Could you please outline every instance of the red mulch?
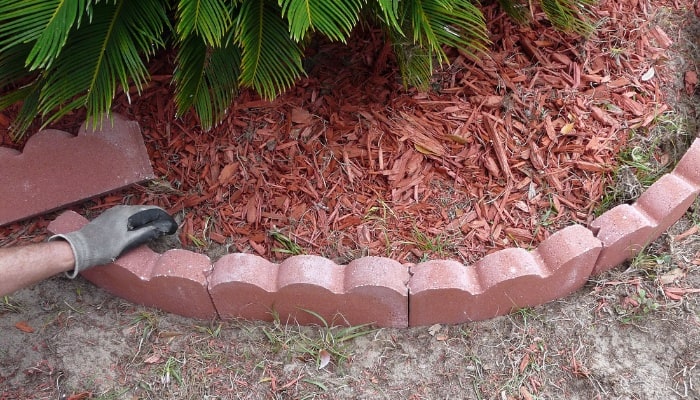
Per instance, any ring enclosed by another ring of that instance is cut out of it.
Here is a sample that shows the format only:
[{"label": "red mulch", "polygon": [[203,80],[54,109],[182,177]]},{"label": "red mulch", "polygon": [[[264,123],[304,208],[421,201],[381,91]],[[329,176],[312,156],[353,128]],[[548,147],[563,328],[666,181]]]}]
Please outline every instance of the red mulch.
[{"label": "red mulch", "polygon": [[[596,12],[604,22],[597,34],[589,40],[568,36],[549,28],[541,15],[533,28],[516,26],[494,6],[484,7],[493,41],[491,56],[475,61],[453,51],[451,65],[436,74],[429,94],[403,89],[393,60],[378,31],[357,32],[347,45],[320,43],[309,55],[309,76],[271,103],[245,90],[236,100],[223,124],[209,132],[202,132],[192,114],[175,118],[169,61],[165,55],[153,65],[153,84],[130,104],[124,94],[117,99],[115,110],[139,122],[159,181],[95,200],[88,208],[99,210],[117,203],[154,203],[183,218],[179,235],[184,246],[232,243],[238,251],[255,252],[276,261],[287,256],[270,232],[284,234],[309,254],[320,254],[342,262],[361,255],[389,256],[405,263],[425,258],[459,258],[469,263],[505,246],[533,247],[558,228],[574,223],[588,224],[610,181],[610,174],[632,128],[647,127],[668,108],[662,101],[664,66],[657,63],[676,37],[649,22],[653,11],[637,0],[603,1]],[[41,217],[32,224],[16,224],[0,230],[0,238],[12,232],[30,235],[47,224]],[[60,123],[74,132],[84,116],[77,114]],[[9,118],[0,114],[0,126],[9,126]],[[675,3],[692,10],[690,0]]]}]

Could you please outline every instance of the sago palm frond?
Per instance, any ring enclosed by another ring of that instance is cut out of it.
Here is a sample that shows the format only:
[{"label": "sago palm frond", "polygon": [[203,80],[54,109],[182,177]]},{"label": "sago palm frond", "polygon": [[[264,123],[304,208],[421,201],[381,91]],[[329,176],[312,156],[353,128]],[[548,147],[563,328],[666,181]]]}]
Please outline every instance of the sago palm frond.
[{"label": "sago palm frond", "polygon": [[0,53],[11,47],[36,41],[42,34],[60,4],[58,0],[49,1],[39,0],[29,0],[25,1],[4,1],[0,2]]},{"label": "sago palm frond", "polygon": [[35,81],[32,83],[24,86],[11,92],[7,95],[0,98],[0,110],[10,106],[21,101],[22,106],[12,122],[11,129],[11,136],[13,140],[19,139],[22,135],[29,128],[31,124],[36,118],[38,107],[40,90],[42,86],[41,81]]},{"label": "sago palm frond", "polygon": [[277,94],[290,87],[298,77],[304,73],[301,61],[302,52],[298,44],[290,38],[286,22],[282,19],[280,7],[274,1],[244,1],[238,13],[238,19],[235,24],[234,42],[242,49],[242,54],[240,84],[253,88],[265,98],[274,98]]},{"label": "sago palm frond", "polygon": [[474,55],[485,52],[490,41],[484,17],[480,10],[470,0],[455,0],[450,2],[444,1],[435,3],[442,3],[442,7],[438,6],[435,7],[435,15],[431,17],[434,30],[441,45],[444,46],[456,47]]},{"label": "sago palm frond", "polygon": [[[589,34],[593,31],[594,27],[589,18],[585,14],[588,8],[598,2],[598,0],[538,0],[547,18],[555,28],[567,32],[574,32],[585,36]],[[521,23],[529,21],[528,9],[532,4],[532,0],[498,0],[501,7],[511,18]]]},{"label": "sago palm frond", "polygon": [[223,47],[211,48],[199,37],[192,34],[187,40],[180,44],[177,59],[177,68],[174,75],[176,90],[175,98],[178,110],[178,114],[182,115],[192,107],[199,117],[202,126],[205,130],[210,128],[224,117],[226,111],[232,102],[237,90],[240,73],[241,53],[239,48],[229,40]]},{"label": "sago palm frond", "polygon": [[427,89],[433,69],[433,62],[444,63],[449,61],[442,46],[457,47],[468,53],[475,55],[486,51],[486,47],[489,42],[485,21],[482,12],[468,0],[416,0],[400,3],[399,20],[407,37],[400,37],[400,32],[393,30],[390,33],[405,84],[409,86],[416,86],[422,89]]},{"label": "sago palm frond", "polygon": [[345,42],[351,31],[359,20],[359,12],[365,2],[361,0],[338,0],[334,1],[322,0],[279,0],[283,16],[289,21],[289,32],[294,40],[298,42],[302,40],[309,29],[317,30],[332,40]]},{"label": "sago palm frond", "polygon": [[[11,88],[2,95],[0,95],[0,111],[22,101],[23,105],[14,120],[11,129],[13,138],[18,138],[30,125],[37,115],[39,93],[41,86],[40,81],[36,79],[38,73],[29,71],[25,66],[25,61],[32,47],[29,43],[16,45],[0,53],[0,88]],[[18,87],[17,82],[21,82],[24,86]]]},{"label": "sago palm frond", "polygon": [[[3,88],[17,82],[25,82],[29,77],[37,75],[36,73],[29,71],[25,66],[25,62],[32,48],[31,44],[26,43],[11,47],[1,52],[0,53],[0,88]],[[0,106],[0,110],[5,107]],[[2,101],[0,100],[0,105]]]},{"label": "sago palm frond", "polygon": [[489,41],[485,21],[482,12],[468,0],[415,0],[401,3],[403,19],[411,24],[411,37],[415,43],[430,50],[434,53],[440,62],[447,62],[442,46],[458,47],[471,53],[477,53],[486,50],[486,45]]},{"label": "sago palm frond", "polygon": [[[167,41],[178,50],[173,78],[176,88],[175,98],[179,116],[191,108],[196,111],[204,128],[211,127],[223,118],[239,86],[250,87],[268,100],[287,89],[304,73],[302,62],[304,39],[312,31],[334,40],[345,41],[359,21],[368,15],[383,26],[391,39],[406,85],[428,89],[434,64],[448,62],[445,46],[456,47],[475,56],[485,51],[489,41],[484,17],[475,4],[478,0],[113,0],[0,0],[0,110],[19,101],[23,104],[14,122],[15,132],[23,133],[37,115],[43,119],[44,126],[77,108],[85,106],[90,124],[98,122],[100,114],[109,110],[117,90],[128,91],[132,85],[139,91],[149,78],[146,62]],[[585,15],[586,8],[597,0],[537,0],[553,25],[560,29],[582,33],[590,33],[591,25]],[[517,19],[529,16],[525,11],[536,0],[498,0],[504,10]]]},{"label": "sago palm frond", "polygon": [[[400,0],[376,0],[376,5],[375,9],[377,9],[381,12],[375,14],[379,16],[385,26],[393,32],[397,32],[397,33],[401,31],[401,26],[399,22],[399,4]],[[374,6],[375,2],[370,5]]]},{"label": "sago palm frond", "polygon": [[529,19],[529,5],[528,0],[498,0],[499,4],[506,14],[511,18],[519,23],[526,23]]},{"label": "sago palm frond", "polygon": [[397,37],[392,40],[394,50],[403,81],[404,87],[415,87],[423,91],[428,90],[434,69],[434,57],[431,51],[415,44],[403,37]]},{"label": "sago palm frond", "polygon": [[126,91],[132,83],[140,90],[148,78],[148,72],[141,55],[152,55],[163,43],[161,38],[167,19],[160,0],[118,0],[113,3],[109,2],[93,5],[91,23],[80,27],[69,38],[61,53],[43,75],[45,83],[40,95],[39,112],[44,116],[52,114],[45,124],[67,112],[78,107],[85,106],[93,122],[98,122],[100,113],[109,111],[112,101],[119,86]]},{"label": "sago palm frond", "polygon": [[87,8],[87,0],[62,0],[57,2],[57,7],[39,37],[36,41],[27,59],[27,65],[30,70],[48,67],[58,55],[65,44],[69,34],[74,26],[79,26],[83,15]]},{"label": "sago palm frond", "polygon": [[597,3],[597,0],[540,0],[542,8],[548,19],[556,28],[566,32],[574,32],[585,36],[591,33],[594,28],[591,23],[583,14],[587,7]]},{"label": "sago palm frond", "polygon": [[225,0],[180,0],[178,3],[178,13],[176,29],[179,38],[184,39],[193,34],[199,35],[205,42],[209,46],[220,46],[225,34],[229,30],[231,23],[231,10]]}]

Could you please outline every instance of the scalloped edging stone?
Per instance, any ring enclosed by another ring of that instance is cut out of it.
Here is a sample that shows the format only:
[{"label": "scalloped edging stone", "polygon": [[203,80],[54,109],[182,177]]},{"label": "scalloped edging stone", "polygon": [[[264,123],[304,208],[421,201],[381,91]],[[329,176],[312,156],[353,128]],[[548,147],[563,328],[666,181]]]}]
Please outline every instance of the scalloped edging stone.
[{"label": "scalloped edging stone", "polygon": [[[700,139],[696,139],[673,171],[663,176],[643,193],[634,204],[614,207],[593,221],[590,228],[572,225],[553,234],[532,251],[515,248],[500,250],[469,266],[450,260],[436,260],[409,266],[383,257],[364,257],[342,266],[320,256],[294,256],[277,265],[255,255],[239,253],[228,254],[212,265],[208,257],[185,250],[172,250],[160,255],[143,246],[119,258],[113,264],[93,268],[83,273],[84,277],[114,294],[136,303],[195,318],[239,318],[272,320],[274,314],[283,321],[292,320],[302,324],[320,323],[316,314],[329,323],[356,325],[366,323],[387,327],[421,326],[437,323],[460,323],[486,319],[509,313],[518,308],[536,306],[572,293],[584,285],[591,274],[599,274],[634,256],[680,218],[700,192]],[[65,212],[47,227],[52,233],[65,233],[79,228],[88,220],[73,212]]]},{"label": "scalloped edging stone", "polygon": [[[146,246],[140,246],[117,259],[114,263],[94,267],[81,273],[84,278],[112,294],[135,303],[157,308],[183,316],[204,319],[214,319],[217,314],[207,288],[207,276],[211,271],[211,262],[208,256],[185,250],[177,249],[169,250],[162,254],[158,254]],[[87,219],[72,211],[66,211],[49,224],[49,230],[56,234],[74,231],[88,223]]]},{"label": "scalloped edging stone", "polygon": [[66,206],[84,199],[101,195],[155,177],[138,123],[113,114],[112,120],[105,116],[101,122],[101,129],[92,130],[83,125],[76,137],[64,131],[51,129],[43,130],[30,137],[21,153],[12,149],[0,147],[0,186],[2,190],[2,206],[0,210],[0,226]]},{"label": "scalloped edging stone", "polygon": [[430,261],[416,265],[411,270],[413,275],[409,283],[410,293],[410,310],[409,321],[410,326],[430,325],[436,323],[460,323],[482,320],[510,313],[515,309],[539,305],[571,293],[579,289],[588,279],[602,246],[599,240],[594,237],[591,231],[580,225],[574,225],[558,231],[544,241],[532,252],[517,248],[504,249],[486,256],[472,266],[466,266],[454,261]]},{"label": "scalloped edging stone", "polygon": [[301,324],[320,323],[317,317],[305,310],[310,310],[320,315],[328,322],[335,322],[353,325],[372,323],[384,326],[399,327],[408,326],[408,291],[406,285],[409,279],[408,267],[388,258],[376,257],[364,257],[353,261],[346,265],[339,265],[326,258],[315,256],[293,256],[278,264],[274,264],[260,257],[250,254],[237,253],[224,256],[215,263],[209,286],[213,301],[222,318],[239,317],[249,319],[272,320],[272,312],[276,313],[280,320],[295,320]]},{"label": "scalloped edging stone", "polygon": [[644,192],[634,204],[630,205],[625,204],[616,206],[591,222],[591,229],[603,244],[603,249],[593,271],[594,275],[600,274],[633,257],[649,244],[655,240],[674,223],[680,219],[694,201],[700,192],[700,139],[696,139],[672,172],[661,177]]}]

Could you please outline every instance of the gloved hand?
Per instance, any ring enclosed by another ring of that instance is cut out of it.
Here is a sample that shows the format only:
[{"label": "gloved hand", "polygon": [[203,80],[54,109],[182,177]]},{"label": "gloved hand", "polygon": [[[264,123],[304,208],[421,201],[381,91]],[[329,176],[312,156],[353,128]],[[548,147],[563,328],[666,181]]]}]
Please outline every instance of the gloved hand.
[{"label": "gloved hand", "polygon": [[81,272],[91,267],[110,263],[127,251],[165,234],[173,234],[177,229],[177,225],[173,218],[162,209],[155,206],[116,206],[103,213],[78,231],[55,235],[49,238],[49,241],[61,239],[66,240],[72,248],[75,258],[75,268],[66,274],[70,279],[74,278]]}]

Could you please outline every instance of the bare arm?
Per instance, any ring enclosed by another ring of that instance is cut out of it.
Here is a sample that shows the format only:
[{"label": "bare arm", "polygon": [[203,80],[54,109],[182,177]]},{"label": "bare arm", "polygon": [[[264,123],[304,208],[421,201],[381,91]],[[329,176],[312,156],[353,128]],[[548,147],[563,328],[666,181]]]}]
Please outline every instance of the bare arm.
[{"label": "bare arm", "polygon": [[73,252],[68,242],[60,240],[50,242],[10,248],[0,249],[0,287],[0,296],[8,295],[20,289],[62,272],[69,271],[74,268],[75,261]]},{"label": "bare arm", "polygon": [[68,277],[75,278],[80,272],[97,265],[104,265],[112,262],[124,252],[166,234],[173,234],[177,228],[176,221],[162,209],[152,206],[116,206],[107,211],[77,231],[52,236],[47,243],[36,244],[12,248],[0,249],[0,296],[8,295],[17,290],[62,272],[66,272]]}]

